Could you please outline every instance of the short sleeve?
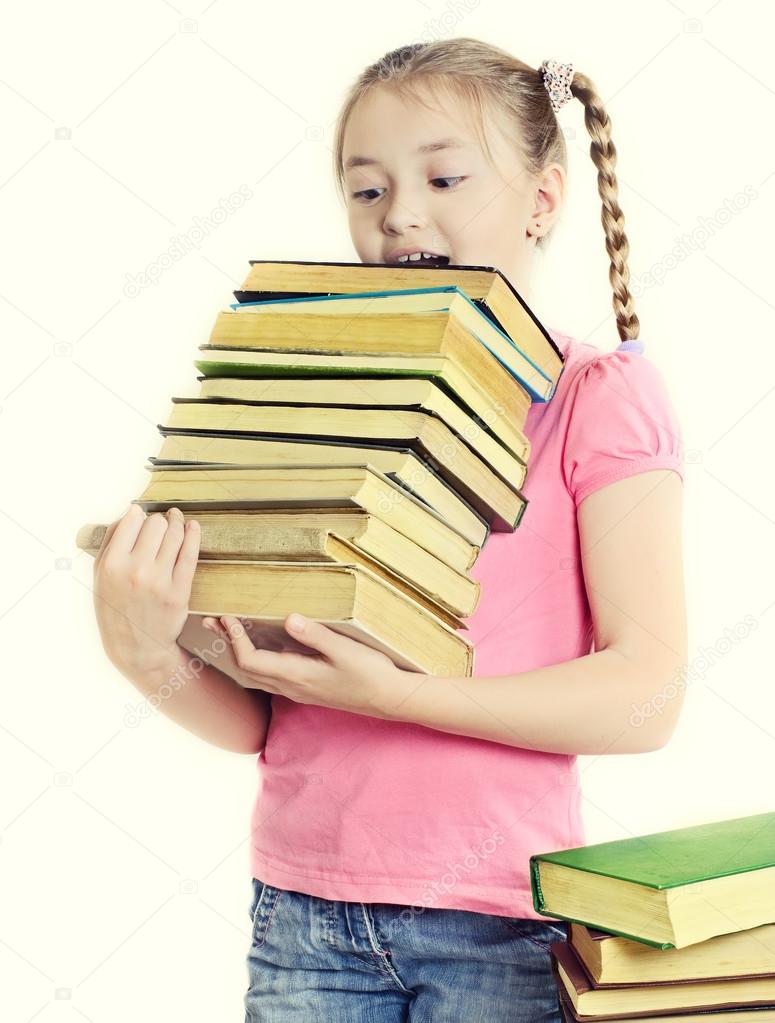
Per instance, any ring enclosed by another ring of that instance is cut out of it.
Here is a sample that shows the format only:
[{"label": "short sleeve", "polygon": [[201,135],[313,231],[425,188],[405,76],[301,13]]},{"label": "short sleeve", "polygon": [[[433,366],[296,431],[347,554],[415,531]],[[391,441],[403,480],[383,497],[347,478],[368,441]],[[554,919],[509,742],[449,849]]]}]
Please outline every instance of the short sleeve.
[{"label": "short sleeve", "polygon": [[661,468],[672,469],[683,478],[684,468],[681,429],[672,401],[659,370],[642,354],[627,350],[605,353],[592,360],[579,374],[574,383],[569,414],[565,420],[566,430],[562,462],[565,484],[577,504],[600,487],[638,473]]}]

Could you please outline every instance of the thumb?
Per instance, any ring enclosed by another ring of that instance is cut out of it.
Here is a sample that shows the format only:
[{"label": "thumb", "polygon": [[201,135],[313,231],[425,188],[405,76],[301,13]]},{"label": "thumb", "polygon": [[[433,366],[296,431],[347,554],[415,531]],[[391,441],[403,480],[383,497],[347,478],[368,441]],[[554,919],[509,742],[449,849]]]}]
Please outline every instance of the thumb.
[{"label": "thumb", "polygon": [[285,619],[285,627],[289,634],[307,646],[318,651],[328,658],[333,659],[343,656],[346,650],[348,639],[319,622],[305,617],[297,613],[292,613]]}]

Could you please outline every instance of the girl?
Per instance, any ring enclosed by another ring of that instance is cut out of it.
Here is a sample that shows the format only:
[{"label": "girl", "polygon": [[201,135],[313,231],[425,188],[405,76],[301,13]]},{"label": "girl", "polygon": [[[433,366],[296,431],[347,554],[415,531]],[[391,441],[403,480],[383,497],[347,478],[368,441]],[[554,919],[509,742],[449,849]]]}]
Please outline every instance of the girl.
[{"label": "girl", "polygon": [[198,525],[177,511],[147,516],[134,507],[112,526],[95,564],[96,607],[105,648],[118,668],[147,695],[175,671],[197,676],[161,704],[164,712],[206,740],[233,751],[257,754],[260,786],[251,825],[252,901],[246,1020],[282,1023],[293,1020],[557,1023],[561,1018],[548,945],[567,936],[567,925],[533,910],[528,869],[530,854],[584,844],[576,755],[643,753],[663,747],[675,727],[681,699],[655,701],[686,660],[681,544],[682,462],[678,422],[661,377],[637,346],[639,324],[633,308],[609,120],[590,79],[552,61],[536,70],[499,48],[468,37],[396,49],[365,70],[352,88],[338,120],[334,157],[354,245],[362,262],[392,262],[405,253],[430,252],[457,264],[494,265],[527,297],[532,258],[560,217],[566,182],[566,152],[555,113],[572,93],[583,105],[598,182],[618,333],[624,344],[606,353],[552,329],[566,360],[555,396],[529,411],[526,430],[533,447],[525,490],[530,508],[516,533],[491,533],[471,573],[482,585],[482,600],[468,623],[476,651],[476,678],[443,678],[399,670],[386,656],[315,622],[288,617],[285,626],[316,655],[256,650],[236,618],[207,621],[241,671],[241,685],[209,666],[196,668],[176,640],[182,630],[199,546]]}]

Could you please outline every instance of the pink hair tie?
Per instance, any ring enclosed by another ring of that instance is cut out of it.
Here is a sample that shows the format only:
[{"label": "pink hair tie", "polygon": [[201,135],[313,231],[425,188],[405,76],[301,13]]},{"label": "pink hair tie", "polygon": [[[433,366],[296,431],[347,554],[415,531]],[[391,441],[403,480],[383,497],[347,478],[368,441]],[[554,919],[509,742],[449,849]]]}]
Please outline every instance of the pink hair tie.
[{"label": "pink hair tie", "polygon": [[573,68],[571,63],[563,64],[554,59],[543,60],[539,68],[543,76],[543,83],[550,97],[553,109],[556,114],[572,97],[571,84],[573,76]]}]

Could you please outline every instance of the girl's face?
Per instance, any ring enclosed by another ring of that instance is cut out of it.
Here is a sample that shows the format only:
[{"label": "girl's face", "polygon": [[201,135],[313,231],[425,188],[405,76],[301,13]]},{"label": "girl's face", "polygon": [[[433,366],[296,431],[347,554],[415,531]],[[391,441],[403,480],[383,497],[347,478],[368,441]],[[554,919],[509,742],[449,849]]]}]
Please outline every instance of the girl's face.
[{"label": "girl's face", "polygon": [[404,101],[386,88],[378,87],[357,103],[347,122],[343,148],[348,219],[351,236],[360,260],[365,263],[395,262],[401,250],[418,250],[448,257],[451,264],[496,266],[525,297],[536,235],[545,233],[560,213],[565,179],[563,168],[553,163],[537,179],[528,175],[515,146],[489,116],[484,126],[495,166],[491,165],[462,106],[449,104],[443,110],[426,108],[411,100]]}]

